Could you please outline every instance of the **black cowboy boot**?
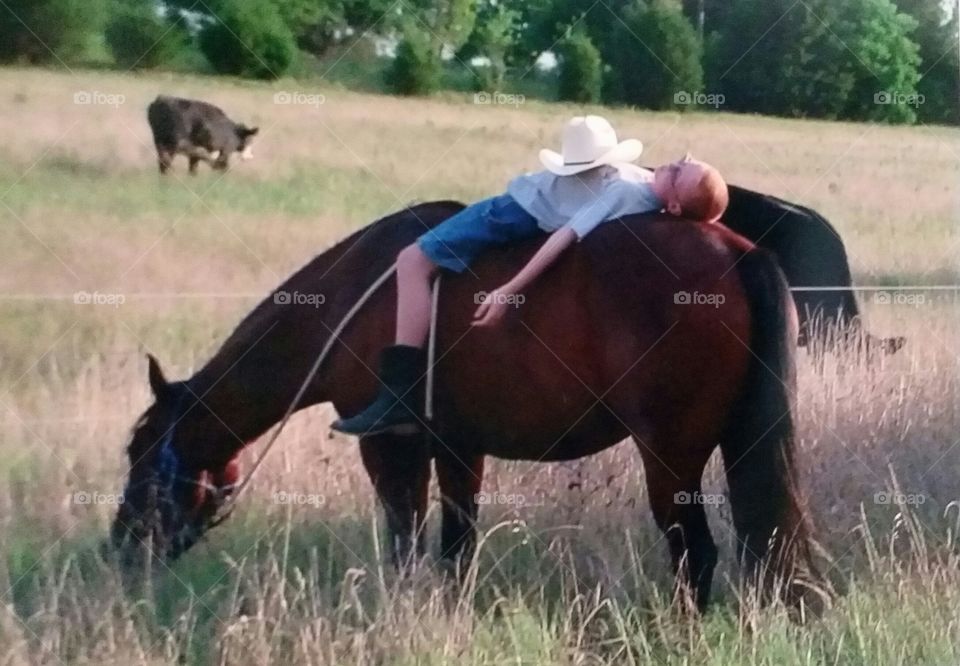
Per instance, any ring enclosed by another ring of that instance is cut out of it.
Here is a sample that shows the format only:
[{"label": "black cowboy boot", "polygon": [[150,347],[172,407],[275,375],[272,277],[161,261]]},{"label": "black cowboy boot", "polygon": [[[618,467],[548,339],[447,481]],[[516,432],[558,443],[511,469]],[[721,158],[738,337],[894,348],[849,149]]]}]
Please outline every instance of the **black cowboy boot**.
[{"label": "black cowboy boot", "polygon": [[386,433],[402,435],[417,434],[421,429],[421,423],[419,391],[414,391],[413,387],[422,376],[425,368],[425,354],[421,348],[403,345],[396,345],[383,348],[380,359],[380,375],[381,387],[376,398],[366,409],[348,419],[339,419],[332,424],[332,429],[346,434],[359,435],[372,435]]}]

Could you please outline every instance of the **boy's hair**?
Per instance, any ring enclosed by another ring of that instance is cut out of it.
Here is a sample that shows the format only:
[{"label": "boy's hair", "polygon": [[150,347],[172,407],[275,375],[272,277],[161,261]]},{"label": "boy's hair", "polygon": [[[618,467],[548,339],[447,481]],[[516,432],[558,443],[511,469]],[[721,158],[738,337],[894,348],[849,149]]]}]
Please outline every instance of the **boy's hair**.
[{"label": "boy's hair", "polygon": [[682,214],[685,218],[706,222],[713,222],[719,220],[727,208],[729,201],[729,195],[727,186],[723,178],[715,168],[705,163],[701,163],[703,174],[696,188],[695,194],[687,200],[681,202]]}]

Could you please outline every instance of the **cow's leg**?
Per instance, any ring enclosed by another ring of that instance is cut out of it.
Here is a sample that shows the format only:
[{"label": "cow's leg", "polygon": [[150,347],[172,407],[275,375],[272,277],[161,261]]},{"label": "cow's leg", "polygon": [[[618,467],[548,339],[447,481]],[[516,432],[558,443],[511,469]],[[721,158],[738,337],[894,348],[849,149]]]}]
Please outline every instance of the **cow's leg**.
[{"label": "cow's leg", "polygon": [[175,152],[166,147],[156,146],[159,170],[161,174],[165,174],[171,166]]},{"label": "cow's leg", "polygon": [[701,492],[701,476],[711,451],[700,448],[677,446],[677,450],[687,453],[686,457],[669,456],[660,451],[653,451],[641,442],[637,441],[644,463],[650,501],[656,524],[665,535],[678,585],[688,588],[698,610],[702,612],[707,608],[718,551],[710,533],[704,508],[704,498]]},{"label": "cow's leg", "polygon": [[360,438],[360,449],[362,461],[382,503],[386,516],[390,556],[396,566],[401,567],[409,563],[414,556],[424,552],[423,524],[426,511],[430,476],[429,451],[422,435],[412,436],[378,435]]},{"label": "cow's leg", "polygon": [[196,175],[197,171],[197,165],[201,162],[201,158],[194,156],[189,156],[189,171],[192,175]]},{"label": "cow's leg", "polygon": [[441,559],[457,566],[460,575],[466,572],[472,560],[476,543],[476,523],[478,512],[477,496],[481,490],[484,467],[484,459],[482,455],[475,455],[456,453],[446,450],[441,446],[442,451],[437,451],[435,462],[442,501]]}]

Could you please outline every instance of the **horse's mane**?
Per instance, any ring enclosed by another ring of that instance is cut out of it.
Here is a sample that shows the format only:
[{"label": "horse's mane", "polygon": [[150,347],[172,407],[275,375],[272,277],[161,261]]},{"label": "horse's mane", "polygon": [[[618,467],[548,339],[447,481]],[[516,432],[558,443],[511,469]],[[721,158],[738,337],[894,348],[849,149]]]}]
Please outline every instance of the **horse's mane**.
[{"label": "horse's mane", "polygon": [[[196,375],[200,375],[210,370],[219,375],[214,368],[220,358],[236,358],[258,340],[280,317],[281,313],[291,311],[275,299],[278,292],[323,293],[323,285],[339,277],[337,295],[356,290],[359,295],[375,277],[387,269],[396,258],[397,252],[425,231],[462,209],[463,203],[450,200],[444,200],[413,205],[368,224],[314,257],[275,289],[248,314],[244,317],[215,354]],[[340,261],[349,254],[352,261]]]}]

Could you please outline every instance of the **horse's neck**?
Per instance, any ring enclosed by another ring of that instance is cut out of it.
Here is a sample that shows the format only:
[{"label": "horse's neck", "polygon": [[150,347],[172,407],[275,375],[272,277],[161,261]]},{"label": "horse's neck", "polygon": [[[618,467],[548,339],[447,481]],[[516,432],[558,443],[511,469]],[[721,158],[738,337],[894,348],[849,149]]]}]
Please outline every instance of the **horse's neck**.
[{"label": "horse's neck", "polygon": [[[338,264],[343,254],[342,244],[318,256],[290,278],[255,308],[238,326],[212,358],[189,382],[215,417],[210,427],[219,427],[223,436],[239,446],[260,436],[283,417],[332,332],[368,285],[346,275]],[[322,370],[309,387],[298,407],[303,408],[328,399]],[[280,293],[306,295],[329,295],[319,307],[287,302],[276,297]]]},{"label": "horse's neck", "polygon": [[[254,309],[238,326],[217,353],[191,381],[210,394],[209,403],[235,442],[238,437],[248,442],[266,431],[284,415],[332,332],[368,288],[393,262],[399,251],[430,227],[463,207],[455,202],[436,202],[409,209],[380,220],[361,230],[319,255],[295,273]],[[374,322],[381,324],[383,301],[391,296],[381,287],[376,296],[378,302],[369,304],[351,325],[349,335],[370,337]],[[301,408],[329,399],[333,372],[328,371],[332,359],[328,359],[299,404]],[[317,307],[290,302],[294,294],[324,296],[323,303]],[[362,346],[349,342],[351,348],[358,349]],[[346,366],[356,363],[352,356]]]}]

